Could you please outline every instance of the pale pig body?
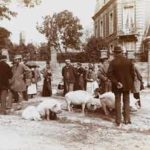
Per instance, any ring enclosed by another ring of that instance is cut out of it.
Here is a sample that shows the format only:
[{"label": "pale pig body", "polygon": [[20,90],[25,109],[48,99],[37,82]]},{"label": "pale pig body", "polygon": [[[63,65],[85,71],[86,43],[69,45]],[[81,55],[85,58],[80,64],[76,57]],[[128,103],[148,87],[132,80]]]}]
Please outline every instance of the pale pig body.
[{"label": "pale pig body", "polygon": [[107,107],[110,111],[111,110],[115,109],[115,95],[111,92],[107,92],[99,96],[103,110],[104,110],[105,115],[108,115],[109,113],[107,109]]},{"label": "pale pig body", "polygon": [[94,99],[92,95],[86,91],[79,90],[77,91],[72,91],[68,93],[65,95],[65,99],[67,104],[68,111],[71,111],[71,104],[76,105],[81,105],[82,107],[82,113],[86,112],[85,111],[85,106],[87,105],[91,106],[89,105],[92,104],[94,109],[95,109],[96,105],[100,105],[100,102],[95,100]]},{"label": "pale pig body", "polygon": [[62,112],[61,105],[57,100],[53,99],[48,99],[50,100],[46,100],[42,102],[37,106],[37,110],[43,119],[45,116],[48,121],[50,117],[50,112],[56,113],[57,114]]},{"label": "pale pig body", "polygon": [[41,117],[35,106],[29,106],[23,110],[22,114],[22,118],[28,120],[33,120],[37,121],[41,120]]},{"label": "pale pig body", "polygon": [[[109,113],[107,109],[107,107],[110,111],[111,110],[115,109],[115,97],[114,93],[110,92],[107,92],[101,95],[99,95],[100,101],[101,101],[102,107],[104,111],[105,115],[108,115]],[[130,103],[131,111],[136,111],[137,109],[136,104],[135,106],[136,100],[131,94],[130,99]]]}]

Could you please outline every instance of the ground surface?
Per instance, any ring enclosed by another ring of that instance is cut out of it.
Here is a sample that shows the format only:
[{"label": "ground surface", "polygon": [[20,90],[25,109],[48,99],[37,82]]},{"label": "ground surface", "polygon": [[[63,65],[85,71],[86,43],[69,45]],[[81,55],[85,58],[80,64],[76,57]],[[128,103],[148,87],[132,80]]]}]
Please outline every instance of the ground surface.
[{"label": "ground surface", "polygon": [[[69,113],[66,111],[59,115],[57,121],[31,121],[23,120],[20,115],[22,110],[6,116],[2,115],[0,117],[0,150],[127,150],[125,149],[134,150],[149,150],[150,142],[150,116],[149,118],[150,110],[149,98],[150,96],[149,90],[145,90],[142,94],[142,109],[137,112],[131,114],[132,120],[132,125],[124,125],[118,128],[114,124],[114,119],[110,117],[106,117],[102,114],[97,114],[89,113],[85,115],[87,116],[82,116],[80,112]],[[21,103],[22,109],[29,105],[35,105],[46,98],[37,97],[27,102]],[[58,100],[64,102],[62,98]]]},{"label": "ground surface", "polygon": [[49,121],[51,122],[43,121],[39,122],[31,121],[26,121],[17,116],[1,116],[0,119],[0,149],[3,150],[107,150],[105,149],[114,150],[127,150],[125,149],[134,150],[149,150],[150,140],[150,132],[146,132],[134,131],[131,130],[127,131],[122,129],[114,128],[109,128],[91,125],[84,125],[73,123],[64,123],[57,121]]},{"label": "ground surface", "polygon": [[[135,112],[131,114],[132,124],[126,126],[124,125],[119,128],[114,125],[114,118],[110,117],[107,117],[102,114],[96,113],[89,113],[85,115],[87,116],[82,116],[80,112],[69,113],[66,111],[59,115],[57,121],[29,121],[21,119],[21,114],[22,110],[15,112],[5,116],[0,114],[0,150],[149,150],[150,148],[150,89],[145,90],[141,93],[142,105],[142,109]],[[29,105],[37,105],[41,101],[45,99],[38,96],[37,97],[27,102],[22,102],[20,106],[23,109]],[[56,88],[57,84],[61,81],[61,71],[56,70],[56,72],[53,76],[54,78],[52,81],[53,88]],[[146,82],[146,76],[145,65],[140,65],[144,67],[141,69]],[[42,81],[39,85],[39,91],[43,90],[42,89]],[[59,97],[54,97],[61,102],[65,101]],[[17,109],[18,106],[14,105],[13,108]],[[61,66],[58,68],[61,70]]]}]

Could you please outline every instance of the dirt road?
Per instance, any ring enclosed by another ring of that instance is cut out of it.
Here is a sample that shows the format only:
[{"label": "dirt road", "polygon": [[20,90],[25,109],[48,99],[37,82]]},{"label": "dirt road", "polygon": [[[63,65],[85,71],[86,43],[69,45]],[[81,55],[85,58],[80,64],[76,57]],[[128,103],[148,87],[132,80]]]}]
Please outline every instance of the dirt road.
[{"label": "dirt road", "polygon": [[38,122],[34,121],[27,121],[22,119],[18,116],[14,116],[8,115],[10,116],[0,116],[0,150],[124,150],[129,149],[136,150],[149,150],[150,140],[150,132],[127,131],[117,128],[107,128],[88,125],[65,123],[57,121],[42,121]]}]

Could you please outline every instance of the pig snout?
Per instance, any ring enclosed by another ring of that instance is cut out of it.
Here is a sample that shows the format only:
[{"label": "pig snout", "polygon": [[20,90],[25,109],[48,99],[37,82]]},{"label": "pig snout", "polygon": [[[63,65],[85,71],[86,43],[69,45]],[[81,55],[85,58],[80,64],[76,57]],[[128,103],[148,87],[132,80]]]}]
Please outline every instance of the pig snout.
[{"label": "pig snout", "polygon": [[101,102],[100,99],[96,98],[92,98],[87,104],[87,108],[88,110],[92,110],[93,111],[99,109],[97,108],[101,108],[102,104],[101,106]]}]

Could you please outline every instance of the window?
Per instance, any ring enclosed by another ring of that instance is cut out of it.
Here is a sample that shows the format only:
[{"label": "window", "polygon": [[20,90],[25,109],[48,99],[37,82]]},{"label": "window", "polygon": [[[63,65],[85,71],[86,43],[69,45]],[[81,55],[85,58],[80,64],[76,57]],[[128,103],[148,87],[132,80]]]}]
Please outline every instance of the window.
[{"label": "window", "polygon": [[123,9],[123,30],[124,32],[129,34],[130,33],[134,31],[135,29],[135,10],[133,5],[125,5]]},{"label": "window", "polygon": [[104,36],[103,29],[103,20],[101,20],[100,23],[100,36],[103,37]]},{"label": "window", "polygon": [[98,29],[97,20],[95,23],[95,36],[98,37]]},{"label": "window", "polygon": [[113,12],[112,11],[109,15],[109,35],[113,33],[114,32],[113,28],[114,30],[114,22],[113,24],[114,20]]}]

